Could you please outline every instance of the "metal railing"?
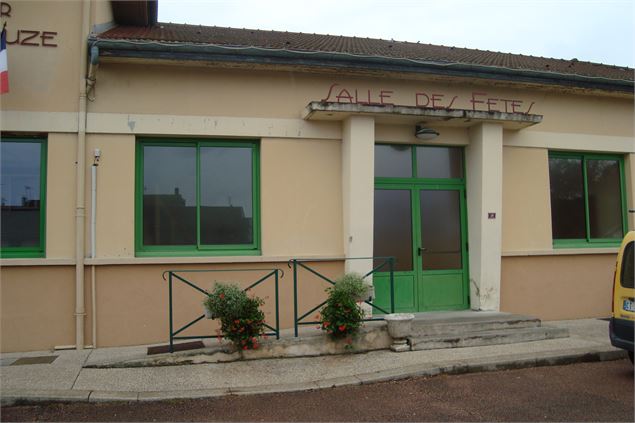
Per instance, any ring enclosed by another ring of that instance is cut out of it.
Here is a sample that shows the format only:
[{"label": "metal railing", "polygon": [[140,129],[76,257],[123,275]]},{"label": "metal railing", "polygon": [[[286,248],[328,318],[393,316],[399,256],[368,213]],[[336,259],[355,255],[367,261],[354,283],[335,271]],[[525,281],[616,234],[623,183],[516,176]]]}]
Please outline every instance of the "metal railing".
[{"label": "metal railing", "polygon": [[[216,335],[201,335],[179,336],[178,335],[198,322],[206,317],[204,313],[193,320],[187,323],[175,331],[174,326],[173,285],[173,281],[176,280],[183,283],[204,295],[209,296],[209,292],[190,281],[182,274],[191,273],[235,272],[269,272],[243,290],[247,291],[269,280],[273,279],[275,286],[275,328],[265,322],[265,327],[272,331],[264,334],[270,336],[275,335],[278,340],[280,336],[279,301],[279,280],[284,276],[284,272],[280,269],[214,269],[212,270],[166,270],[162,275],[163,280],[168,280],[169,288],[169,331],[170,353],[174,352],[174,340],[197,339],[204,339],[215,338],[219,336],[224,337],[224,334]],[[169,277],[166,279],[166,273]]]},{"label": "metal railing", "polygon": [[[306,264],[310,262],[331,262],[339,260],[327,259],[291,259],[288,263],[289,268],[293,268],[294,306],[294,336],[298,338],[298,331],[299,325],[309,325],[321,323],[317,321],[302,321],[308,316],[322,307],[326,302],[326,300],[322,302],[300,316],[299,317],[298,304],[298,268],[302,268],[332,285],[336,282],[320,273]],[[385,314],[394,313],[395,309],[394,292],[394,271],[395,257],[356,257],[354,258],[346,258],[342,260],[345,262],[351,260],[383,260],[381,263],[363,276],[365,278],[373,274],[378,272],[385,267],[388,266],[390,288],[390,312],[370,301],[364,301],[364,303]],[[384,320],[383,318],[374,317],[363,320],[368,321]]]}]

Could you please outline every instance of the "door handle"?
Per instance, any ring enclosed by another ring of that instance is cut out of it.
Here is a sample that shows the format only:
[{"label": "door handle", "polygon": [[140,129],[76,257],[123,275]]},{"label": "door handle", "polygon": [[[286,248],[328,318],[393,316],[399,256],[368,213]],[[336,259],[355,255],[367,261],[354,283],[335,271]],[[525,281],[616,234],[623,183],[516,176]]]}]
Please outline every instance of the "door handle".
[{"label": "door handle", "polygon": [[418,250],[418,255],[421,256],[423,252],[426,252],[427,250],[427,248],[419,247]]}]

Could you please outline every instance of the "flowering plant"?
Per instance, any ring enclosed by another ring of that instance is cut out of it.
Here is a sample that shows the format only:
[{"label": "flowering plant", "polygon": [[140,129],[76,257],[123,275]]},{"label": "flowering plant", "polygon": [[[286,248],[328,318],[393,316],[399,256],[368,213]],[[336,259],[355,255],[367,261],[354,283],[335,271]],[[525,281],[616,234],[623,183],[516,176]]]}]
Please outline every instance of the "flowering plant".
[{"label": "flowering plant", "polygon": [[366,289],[364,285],[362,276],[354,273],[350,273],[345,275],[336,281],[335,285],[327,289],[328,297],[325,306],[322,308],[320,316],[320,327],[334,339],[348,338],[350,346],[351,336],[357,333],[362,324],[364,315],[363,311],[357,303],[356,298]]},{"label": "flowering plant", "polygon": [[243,350],[259,348],[259,339],[265,331],[264,314],[259,308],[265,302],[256,296],[249,297],[247,293],[234,284],[216,283],[212,291],[204,302],[204,306],[209,310],[214,318],[221,319],[221,330],[226,338],[233,342],[236,347]]}]

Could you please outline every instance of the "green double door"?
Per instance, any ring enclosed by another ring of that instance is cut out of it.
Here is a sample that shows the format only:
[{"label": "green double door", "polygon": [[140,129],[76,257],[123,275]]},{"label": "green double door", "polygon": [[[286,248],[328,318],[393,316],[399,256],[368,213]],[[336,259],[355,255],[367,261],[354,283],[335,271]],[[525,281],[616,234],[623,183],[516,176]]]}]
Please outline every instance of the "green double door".
[{"label": "green double door", "polygon": [[[466,203],[462,164],[462,151],[460,151],[461,166],[460,173],[453,178],[421,178],[417,175],[407,178],[377,177],[375,184],[374,207],[374,256],[394,256],[396,260],[394,271],[395,308],[397,312],[408,312],[464,309],[469,307],[469,296],[467,250]],[[389,310],[390,305],[390,287],[389,274],[379,272],[374,277],[376,304]],[[413,147],[414,151],[420,154],[440,153],[423,150],[423,147]],[[381,261],[376,259],[375,266],[379,265]]]}]

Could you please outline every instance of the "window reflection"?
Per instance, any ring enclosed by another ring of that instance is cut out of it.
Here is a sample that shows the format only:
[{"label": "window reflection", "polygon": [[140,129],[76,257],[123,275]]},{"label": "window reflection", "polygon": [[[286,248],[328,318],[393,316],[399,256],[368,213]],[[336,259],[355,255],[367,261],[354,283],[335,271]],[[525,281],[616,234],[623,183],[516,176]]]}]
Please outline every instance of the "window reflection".
[{"label": "window reflection", "polygon": [[398,144],[390,145],[375,145],[375,177],[412,177],[412,147]]},{"label": "window reflection", "polygon": [[587,160],[587,181],[589,212],[589,219],[591,238],[620,238],[623,232],[621,204],[620,175],[619,162],[616,160]]},{"label": "window reflection", "polygon": [[196,231],[196,147],[144,146],[143,215],[143,239],[144,245],[193,245],[197,244]]},{"label": "window reflection", "polygon": [[582,158],[555,158],[551,157],[549,162],[550,189],[553,239],[586,239],[584,194],[582,166]]},{"label": "window reflection", "polygon": [[460,204],[460,191],[429,190],[421,190],[420,195],[422,258],[422,270],[458,269],[462,268]]},{"label": "window reflection", "polygon": [[440,147],[420,146],[416,148],[417,160],[417,176],[421,178],[463,178],[462,148],[457,147]]},{"label": "window reflection", "polygon": [[252,150],[248,148],[202,147],[200,152],[201,192],[200,218],[201,222],[201,244],[248,244],[253,242],[252,172]]},{"label": "window reflection", "polygon": [[40,247],[40,219],[41,213],[40,194],[41,162],[42,146],[41,142],[14,142],[2,140],[1,147],[1,201],[1,247]]},{"label": "window reflection", "polygon": [[[373,255],[377,257],[387,257],[394,256],[396,260],[395,271],[408,271],[413,269],[412,260],[412,227],[410,191],[406,190],[388,190],[376,189],[374,204],[374,251]],[[375,267],[384,262],[378,260],[374,263]],[[388,271],[386,267],[381,271]]]}]

